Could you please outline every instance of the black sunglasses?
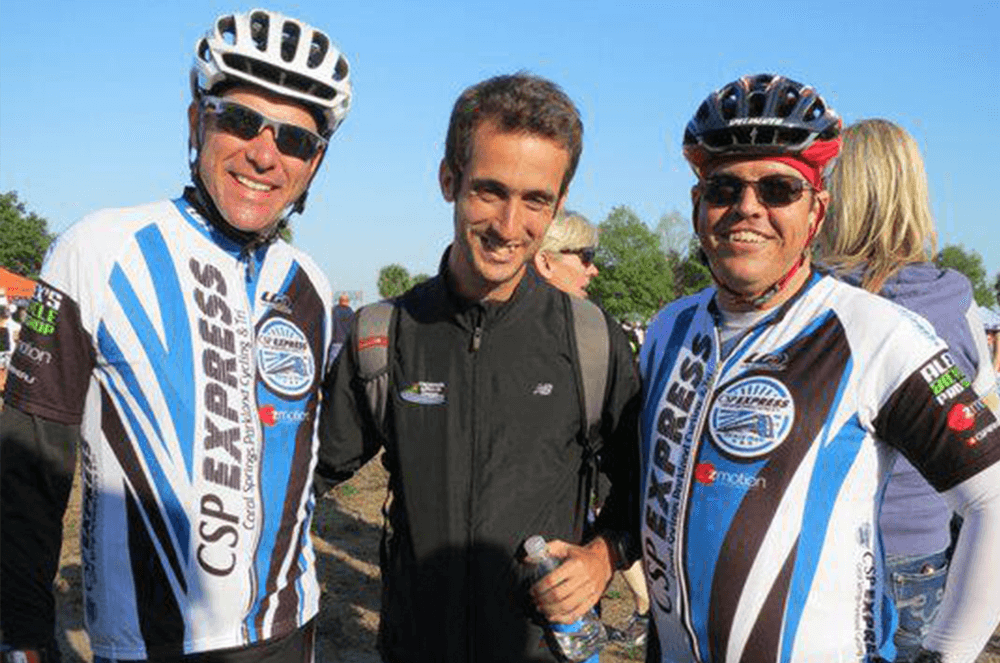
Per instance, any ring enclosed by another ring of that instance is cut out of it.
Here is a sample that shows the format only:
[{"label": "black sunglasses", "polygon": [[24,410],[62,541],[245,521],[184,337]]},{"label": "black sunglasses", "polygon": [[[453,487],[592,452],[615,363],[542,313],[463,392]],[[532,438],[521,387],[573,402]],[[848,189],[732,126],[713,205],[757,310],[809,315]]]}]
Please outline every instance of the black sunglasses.
[{"label": "black sunglasses", "polygon": [[708,204],[718,206],[730,206],[741,200],[746,186],[753,188],[758,200],[767,207],[779,207],[788,205],[800,199],[806,189],[814,189],[810,183],[794,176],[778,174],[765,176],[755,181],[744,180],[735,176],[723,174],[706,178],[700,183],[701,197]]},{"label": "black sunglasses", "polygon": [[215,126],[220,130],[233,135],[243,140],[251,140],[266,128],[270,127],[274,132],[276,148],[283,154],[307,161],[313,158],[327,143],[326,139],[311,131],[297,125],[277,121],[266,116],[257,111],[239,103],[212,96],[205,96],[202,100],[202,110],[214,118]]},{"label": "black sunglasses", "polygon": [[596,253],[596,247],[584,247],[586,248],[574,249],[564,249],[560,251],[560,253],[567,254],[574,254],[578,256],[585,267],[590,265],[593,263]]}]

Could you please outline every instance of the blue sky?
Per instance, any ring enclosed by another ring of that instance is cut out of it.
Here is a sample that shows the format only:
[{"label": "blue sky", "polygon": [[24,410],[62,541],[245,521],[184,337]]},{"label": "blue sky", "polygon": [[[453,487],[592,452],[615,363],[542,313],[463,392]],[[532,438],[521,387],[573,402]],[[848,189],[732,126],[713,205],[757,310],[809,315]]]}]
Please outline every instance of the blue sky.
[{"label": "blue sky", "polygon": [[[585,148],[567,204],[599,223],[615,205],[629,205],[650,225],[675,208],[687,217],[692,176],[679,151],[683,127],[708,92],[746,73],[776,72],[813,85],[847,121],[884,116],[913,133],[925,156],[940,244],[958,243],[981,253],[991,282],[1000,270],[1000,234],[996,200],[1000,130],[999,4],[994,2],[832,2],[678,3],[633,1],[621,7],[586,0],[544,2],[346,2],[342,0],[281,1],[267,5],[325,29],[351,60],[355,99],[350,116],[335,136],[303,216],[294,218],[295,240],[316,258],[337,290],[363,290],[366,302],[375,299],[377,269],[395,261],[416,272],[433,273],[452,234],[451,209],[440,197],[436,175],[451,105],[463,88],[492,75],[526,69],[557,81],[578,104],[585,122]],[[146,2],[4,0],[0,8],[0,191],[16,190],[27,207],[45,217],[57,233],[89,211],[176,196],[188,179],[186,109],[190,99],[188,76],[193,46],[218,14],[252,7],[214,0]]]}]

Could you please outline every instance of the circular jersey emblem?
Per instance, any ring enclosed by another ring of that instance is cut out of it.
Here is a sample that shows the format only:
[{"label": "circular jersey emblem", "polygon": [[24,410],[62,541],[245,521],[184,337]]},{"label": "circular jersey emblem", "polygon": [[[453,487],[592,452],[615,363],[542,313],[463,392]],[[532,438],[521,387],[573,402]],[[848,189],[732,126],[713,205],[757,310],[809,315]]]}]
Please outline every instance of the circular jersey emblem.
[{"label": "circular jersey emblem", "polygon": [[297,326],[283,318],[272,318],[261,327],[257,337],[257,357],[258,369],[266,385],[277,393],[291,397],[299,397],[306,393],[312,383],[315,373],[315,364],[312,351],[305,335]]},{"label": "circular jersey emblem", "polygon": [[716,398],[709,416],[709,429],[714,439],[722,451],[740,458],[755,458],[768,453],[780,445],[789,434],[795,413],[795,404],[789,391],[783,383],[770,377],[755,376],[736,381],[725,388]]}]

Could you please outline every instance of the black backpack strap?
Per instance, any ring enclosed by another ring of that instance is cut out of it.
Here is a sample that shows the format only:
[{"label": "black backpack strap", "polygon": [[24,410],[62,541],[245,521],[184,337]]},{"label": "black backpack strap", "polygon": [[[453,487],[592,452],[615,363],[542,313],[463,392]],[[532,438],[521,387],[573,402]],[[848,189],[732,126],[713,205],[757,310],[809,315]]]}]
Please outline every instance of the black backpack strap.
[{"label": "black backpack strap", "polygon": [[396,306],[392,301],[386,300],[365,306],[358,310],[354,319],[358,376],[364,386],[370,409],[375,422],[381,427],[384,420],[387,401],[389,372],[390,334]]},{"label": "black backpack strap", "polygon": [[566,295],[570,303],[568,310],[574,332],[573,337],[579,369],[581,414],[582,422],[578,437],[583,449],[583,457],[579,473],[575,526],[587,533],[587,516],[593,504],[599,497],[597,489],[598,455],[600,448],[595,442],[602,417],[610,359],[610,338],[604,313],[598,306],[587,300]]}]

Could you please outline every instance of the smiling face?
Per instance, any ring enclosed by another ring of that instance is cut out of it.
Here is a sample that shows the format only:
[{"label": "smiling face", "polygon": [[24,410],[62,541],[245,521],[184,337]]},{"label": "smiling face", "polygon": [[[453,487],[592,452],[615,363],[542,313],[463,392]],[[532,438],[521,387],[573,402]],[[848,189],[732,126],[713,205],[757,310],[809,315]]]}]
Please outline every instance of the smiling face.
[{"label": "smiling face", "polygon": [[[273,129],[266,128],[252,139],[244,140],[230,133],[216,129],[213,122],[208,118],[198,159],[198,172],[209,194],[226,221],[235,228],[249,232],[266,232],[284,216],[287,207],[297,200],[308,186],[322,155],[322,150],[307,161],[283,154],[276,147]],[[223,98],[242,104],[280,122],[295,124],[316,133],[317,127],[314,117],[302,106],[252,88],[236,87],[223,94]],[[192,133],[198,130],[199,114],[197,106],[193,103],[188,113]]]},{"label": "smiling face", "polygon": [[[803,255],[805,248],[821,222],[829,195],[826,191],[808,191],[798,200],[786,206],[768,207],[761,203],[752,187],[745,186],[739,201],[727,206],[711,205],[700,199],[700,191],[698,185],[691,191],[696,210],[695,229],[710,263],[714,276],[730,289],[747,297],[761,294],[783,278]],[[755,181],[768,175],[779,174],[802,178],[797,170],[786,164],[765,160],[728,162],[709,172],[705,176],[726,174],[748,181]],[[809,257],[806,253],[804,263],[782,290],[761,307],[766,308],[777,306],[791,297],[808,276]],[[749,310],[752,306],[720,288],[719,303],[728,310]]]},{"label": "smiling face", "polygon": [[449,258],[449,267],[457,290],[467,298],[507,301],[524,275],[527,263],[536,252],[562,200],[559,196],[560,185],[569,163],[569,153],[554,141],[533,134],[500,132],[491,122],[483,122],[473,131],[470,157],[463,172],[457,176],[443,160],[438,174],[443,197],[454,204],[455,239]]}]

